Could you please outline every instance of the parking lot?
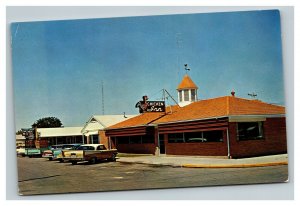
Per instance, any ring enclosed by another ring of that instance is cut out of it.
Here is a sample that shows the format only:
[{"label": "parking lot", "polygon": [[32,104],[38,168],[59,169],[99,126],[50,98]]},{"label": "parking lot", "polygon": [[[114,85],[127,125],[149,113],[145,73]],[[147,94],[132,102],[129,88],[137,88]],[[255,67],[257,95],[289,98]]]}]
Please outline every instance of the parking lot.
[{"label": "parking lot", "polygon": [[18,157],[19,193],[23,195],[40,194],[68,193],[106,191],[162,188],[179,187],[209,186],[216,185],[241,184],[269,183],[276,182],[283,182],[287,180],[288,176],[288,170],[287,165],[274,166],[270,167],[238,168],[222,168],[215,169],[185,168],[165,166],[156,166],[144,164],[128,164],[117,162],[100,162],[96,164],[81,163],[77,165],[73,165],[69,163],[61,163],[42,158],[38,158]]}]

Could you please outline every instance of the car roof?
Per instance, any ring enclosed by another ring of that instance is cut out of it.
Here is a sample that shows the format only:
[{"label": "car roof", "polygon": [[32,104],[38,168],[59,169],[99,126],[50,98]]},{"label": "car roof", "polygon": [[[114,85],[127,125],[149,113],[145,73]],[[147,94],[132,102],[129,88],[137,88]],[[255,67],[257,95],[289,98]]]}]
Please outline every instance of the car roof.
[{"label": "car roof", "polygon": [[73,146],[78,145],[82,145],[78,143],[79,144],[65,144],[62,146],[68,146],[69,145]]},{"label": "car roof", "polygon": [[97,146],[102,145],[104,144],[83,144],[80,146]]}]

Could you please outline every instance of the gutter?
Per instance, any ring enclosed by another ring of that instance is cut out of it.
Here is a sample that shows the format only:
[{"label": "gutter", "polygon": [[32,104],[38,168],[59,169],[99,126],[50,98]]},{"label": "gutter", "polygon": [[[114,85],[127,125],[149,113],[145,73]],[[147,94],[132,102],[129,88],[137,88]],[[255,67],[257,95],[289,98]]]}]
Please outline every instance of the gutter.
[{"label": "gutter", "polygon": [[230,143],[229,132],[228,127],[226,131],[227,133],[227,146],[228,156],[227,154],[229,160],[230,158],[231,160],[230,147]]}]

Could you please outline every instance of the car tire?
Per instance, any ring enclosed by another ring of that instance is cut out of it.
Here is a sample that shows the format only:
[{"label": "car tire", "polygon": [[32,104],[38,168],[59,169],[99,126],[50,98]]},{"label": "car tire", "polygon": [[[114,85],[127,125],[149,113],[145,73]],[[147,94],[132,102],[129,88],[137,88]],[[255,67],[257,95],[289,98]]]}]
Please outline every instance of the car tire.
[{"label": "car tire", "polygon": [[58,159],[60,163],[61,163],[65,161],[62,159]]},{"label": "car tire", "polygon": [[117,161],[116,160],[116,154],[113,154],[111,158],[109,160],[113,162]]},{"label": "car tire", "polygon": [[91,164],[95,164],[97,162],[97,158],[95,157],[93,157],[90,161]]},{"label": "car tire", "polygon": [[77,163],[77,161],[72,161],[72,163],[71,161],[72,165],[76,165]]},{"label": "car tire", "polygon": [[49,161],[52,161],[54,159],[51,157],[49,157]]}]

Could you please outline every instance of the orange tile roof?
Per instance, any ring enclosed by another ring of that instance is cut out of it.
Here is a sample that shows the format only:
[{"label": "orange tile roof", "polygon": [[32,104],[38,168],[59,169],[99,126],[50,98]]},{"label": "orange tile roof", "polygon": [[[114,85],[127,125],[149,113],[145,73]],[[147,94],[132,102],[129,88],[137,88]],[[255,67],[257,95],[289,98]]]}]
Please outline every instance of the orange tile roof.
[{"label": "orange tile roof", "polygon": [[[146,113],[143,113],[137,116],[121,122],[112,126],[107,128],[108,129],[113,129],[117,128],[130,127],[146,125],[151,124],[151,123],[165,115],[165,113],[163,112],[150,112]],[[176,112],[180,107],[177,105],[171,105],[173,106],[168,106],[166,107],[166,111],[167,113]]]},{"label": "orange tile roof", "polygon": [[177,90],[182,89],[198,89],[198,87],[196,85],[188,75],[186,74],[183,78],[180,84],[178,85]]},{"label": "orange tile roof", "polygon": [[285,114],[285,107],[266,103],[258,100],[252,100],[244,99],[236,97],[229,96],[225,96],[216,98],[198,101],[181,108],[178,106],[172,106],[172,112],[168,106],[167,109],[167,114],[163,113],[144,113],[125,121],[119,123],[108,128],[109,129],[128,127],[132,127],[146,125],[153,123],[155,124],[171,122],[192,120],[218,117],[234,115],[264,115],[281,114]]},{"label": "orange tile roof", "polygon": [[215,98],[211,99],[203,100],[196,102],[181,108],[176,112],[170,115],[166,115],[153,123],[157,123],[155,124],[161,123],[181,121],[188,120],[201,119],[219,117],[223,116],[238,115],[264,115],[281,114],[285,114],[285,107],[266,103],[258,100],[251,100],[245,99],[229,96],[225,96],[223,97]]}]

